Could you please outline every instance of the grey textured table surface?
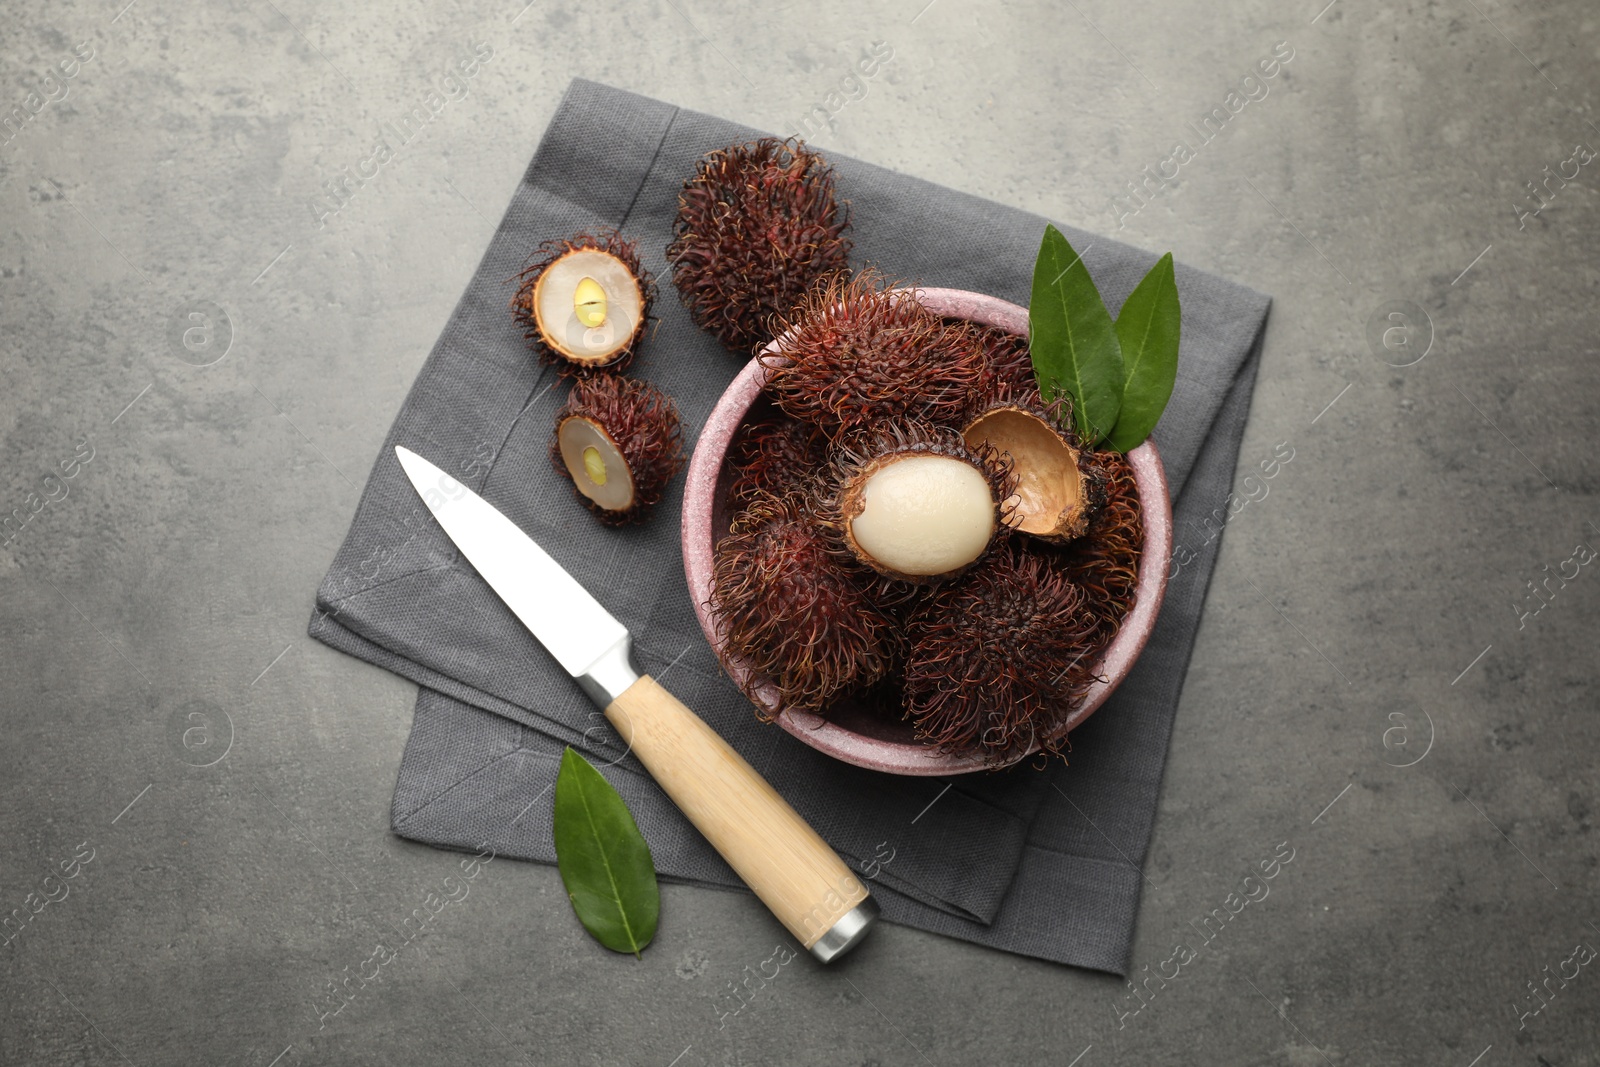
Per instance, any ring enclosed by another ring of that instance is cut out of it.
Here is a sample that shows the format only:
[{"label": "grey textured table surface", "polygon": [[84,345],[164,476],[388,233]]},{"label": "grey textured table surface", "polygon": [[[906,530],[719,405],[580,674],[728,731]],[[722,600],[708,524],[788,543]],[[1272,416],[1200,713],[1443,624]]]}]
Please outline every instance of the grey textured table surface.
[{"label": "grey textured table surface", "polygon": [[[641,5],[452,3],[338,10],[297,0],[8,5],[0,54],[1,517],[17,510],[0,553],[0,912],[22,928],[0,952],[0,1063],[971,1064],[1600,1064],[1597,883],[1594,683],[1600,580],[1580,544],[1597,545],[1595,270],[1599,20],[1581,4],[1460,0],[1396,7],[1357,0],[1191,5],[903,3],[757,11],[693,0]],[[391,417],[466,282],[566,83],[578,74],[784,133],[811,122],[813,143],[1146,245],[1274,294],[1273,315],[1221,556],[1173,741],[1135,949],[1137,994],[1118,981],[889,926],[829,970],[798,959],[720,1030],[716,997],[771,955],[775,924],[753,898],[667,886],[660,937],[640,962],[605,954],[574,923],[553,868],[494,861],[335,1017],[318,1021],[329,984],[368,969],[373,946],[458,871],[458,857],[391,837],[387,807],[415,690],[306,638],[304,618]],[[1293,849],[1266,896],[1230,914],[1245,873]],[[379,166],[379,130],[420,105],[430,120]],[[1293,56],[1270,81],[1242,83],[1275,50]],[[869,79],[850,72],[874,46],[893,54]],[[1293,458],[1244,488],[1275,452]]]}]

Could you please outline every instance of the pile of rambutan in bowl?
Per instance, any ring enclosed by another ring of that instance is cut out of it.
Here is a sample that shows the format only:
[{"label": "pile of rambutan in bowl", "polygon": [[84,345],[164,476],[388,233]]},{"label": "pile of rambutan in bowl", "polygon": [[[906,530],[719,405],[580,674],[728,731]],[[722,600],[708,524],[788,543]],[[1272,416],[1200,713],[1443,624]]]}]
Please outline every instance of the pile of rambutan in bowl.
[{"label": "pile of rambutan in bowl", "polygon": [[1035,755],[1065,753],[1068,733],[1104,702],[1127,675],[1150,635],[1163,597],[1171,548],[1171,512],[1163,466],[1149,440],[1126,453],[1084,447],[1072,430],[1070,399],[1043,401],[1029,360],[1027,309],[983,294],[938,288],[894,289],[870,273],[816,288],[782,324],[785,330],[734,379],[707,420],[690,463],[682,511],[686,577],[700,623],[725,670],[765,718],[816,749],[856,766],[903,775],[944,775],[1005,767]]}]

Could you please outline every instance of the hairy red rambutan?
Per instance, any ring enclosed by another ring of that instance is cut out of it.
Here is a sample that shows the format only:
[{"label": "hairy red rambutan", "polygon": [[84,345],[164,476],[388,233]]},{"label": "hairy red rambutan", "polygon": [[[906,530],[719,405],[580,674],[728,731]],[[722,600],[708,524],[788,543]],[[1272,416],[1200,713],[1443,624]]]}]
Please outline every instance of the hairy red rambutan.
[{"label": "hairy red rambutan", "polygon": [[849,223],[848,204],[836,200],[831,167],[799,141],[765,138],[712,152],[702,159],[681,190],[673,240],[665,250],[679,294],[695,323],[715,335],[728,348],[746,356],[769,340],[773,316],[786,314],[809,288],[826,276],[847,270],[850,242],[843,235]]},{"label": "hairy red rambutan", "polygon": [[1100,635],[1096,638],[1101,647],[1110,642],[1134,604],[1144,537],[1137,483],[1131,467],[1123,455],[1112,450],[1084,452],[1085,463],[1098,469],[1105,486],[1105,501],[1091,521],[1086,535],[1066,547],[1061,556],[1068,574],[1085,591],[1088,605],[1099,621]]},{"label": "hairy red rambutan", "polygon": [[886,289],[874,272],[863,272],[848,280],[835,280],[808,293],[787,320],[776,352],[761,357],[769,372],[765,390],[786,414],[820,428],[831,440],[885,419],[906,417],[938,422],[956,422],[988,381],[984,353],[971,326],[946,321],[926,309],[911,291]]},{"label": "hairy red rambutan", "polygon": [[1057,753],[1065,739],[1058,730],[1072,707],[1073,671],[1088,672],[1093,656],[1089,644],[1096,634],[1097,618],[1088,608],[1084,594],[1048,555],[1015,538],[998,547],[959,581],[937,588],[906,622],[907,650],[904,672],[905,707],[919,738],[947,753],[974,756],[998,765],[1038,747]]},{"label": "hairy red rambutan", "polygon": [[710,606],[730,654],[745,661],[760,677],[751,678],[750,687],[767,680],[776,688],[783,707],[819,712],[837,695],[872,685],[887,676],[896,661],[899,643],[893,622],[870,596],[866,575],[837,559],[827,536],[809,520],[802,495],[759,493],[736,519],[732,531],[715,545]]},{"label": "hairy red rambutan", "polygon": [[834,533],[857,560],[888,578],[916,584],[949,580],[981,557],[1007,527],[1015,484],[1008,459],[986,445],[968,446],[956,429],[918,421],[885,421],[843,440],[835,450],[831,474],[814,504],[818,523]]},{"label": "hairy red rambutan", "polygon": [[649,382],[609,373],[576,380],[565,405],[557,414],[549,451],[554,468],[572,481],[579,500],[608,526],[639,522],[660,499],[668,482],[686,462],[681,443],[679,414],[671,398]]},{"label": "hairy red rambutan", "polygon": [[1038,396],[1037,381],[1032,361],[1028,338],[997,327],[990,326],[978,329],[977,342],[983,353],[986,366],[994,379],[1011,387],[1021,397],[1031,392],[1036,400]]},{"label": "hairy red rambutan", "polygon": [[522,281],[510,304],[516,320],[527,328],[525,336],[542,362],[570,375],[585,376],[601,371],[621,371],[632,361],[655,297],[655,283],[641,265],[636,242],[627,240],[614,230],[546,241],[518,276]]},{"label": "hairy red rambutan", "polygon": [[787,490],[799,488],[823,469],[827,456],[825,440],[815,428],[788,418],[778,411],[770,410],[746,422],[735,439],[729,453],[729,461],[735,473],[729,487],[729,499],[734,507],[741,507],[761,491],[782,495]]}]

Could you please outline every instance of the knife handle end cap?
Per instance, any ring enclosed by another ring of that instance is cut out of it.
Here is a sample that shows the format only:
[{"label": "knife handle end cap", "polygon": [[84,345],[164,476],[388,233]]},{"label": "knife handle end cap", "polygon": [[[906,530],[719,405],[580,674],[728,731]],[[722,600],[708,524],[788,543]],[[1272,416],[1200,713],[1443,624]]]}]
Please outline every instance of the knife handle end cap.
[{"label": "knife handle end cap", "polygon": [[875,900],[869,895],[843,916],[810,947],[811,955],[824,964],[831,962],[849,951],[864,938],[878,919],[880,912]]}]

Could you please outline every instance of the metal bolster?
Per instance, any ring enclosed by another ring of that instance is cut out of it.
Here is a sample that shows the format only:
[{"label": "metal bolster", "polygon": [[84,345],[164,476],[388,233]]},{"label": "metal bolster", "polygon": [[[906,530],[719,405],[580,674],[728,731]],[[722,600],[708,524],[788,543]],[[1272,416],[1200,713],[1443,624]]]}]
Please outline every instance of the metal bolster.
[{"label": "metal bolster", "polygon": [[616,643],[604,652],[582,673],[576,676],[578,683],[587,695],[602,709],[608,707],[641,677],[633,666],[631,659],[631,635],[625,633]]}]

